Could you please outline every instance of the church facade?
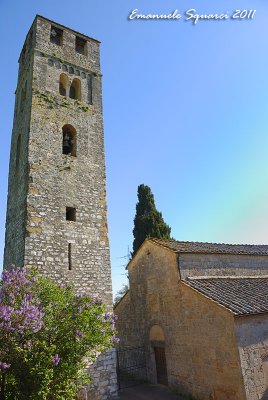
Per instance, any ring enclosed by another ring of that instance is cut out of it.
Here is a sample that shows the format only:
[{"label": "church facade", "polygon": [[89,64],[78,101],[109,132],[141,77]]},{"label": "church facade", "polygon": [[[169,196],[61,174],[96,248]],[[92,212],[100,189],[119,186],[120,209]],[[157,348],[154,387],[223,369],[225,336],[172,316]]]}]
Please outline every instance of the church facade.
[{"label": "church facade", "polygon": [[[19,267],[37,267],[41,273],[61,282],[73,284],[77,292],[97,293],[112,311],[112,289],[106,207],[106,189],[102,99],[102,76],[100,70],[100,42],[43,17],[37,15],[28,33],[19,60],[19,71],[14,116],[10,161],[4,261],[4,268],[8,268],[12,265]],[[93,385],[85,397],[104,400],[116,396],[117,387],[115,350],[100,357],[91,372],[93,376]]]},{"label": "church facade", "polygon": [[[147,239],[127,266],[128,270],[130,288],[116,307],[115,312],[118,316],[118,326],[121,350],[142,348],[146,356],[147,377],[150,382],[167,385],[175,389],[180,393],[191,395],[200,400],[255,400],[268,399],[268,246],[216,244]],[[129,364],[135,365],[135,360],[128,360]]]}]

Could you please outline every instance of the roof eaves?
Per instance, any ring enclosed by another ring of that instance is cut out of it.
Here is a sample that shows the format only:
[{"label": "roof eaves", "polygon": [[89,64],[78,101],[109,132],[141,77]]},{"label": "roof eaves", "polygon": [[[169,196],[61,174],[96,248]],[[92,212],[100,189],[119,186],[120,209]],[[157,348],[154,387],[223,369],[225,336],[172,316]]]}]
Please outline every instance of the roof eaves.
[{"label": "roof eaves", "polygon": [[229,251],[228,252],[222,251],[213,250],[207,251],[208,250],[200,251],[190,251],[176,250],[175,252],[182,254],[200,254],[219,255],[237,255],[256,256],[267,256],[268,254],[268,253],[254,252],[255,253],[244,251],[239,252],[233,251],[235,252]]},{"label": "roof eaves", "polygon": [[116,308],[127,295],[129,294],[130,290],[129,288],[127,291],[121,298],[114,307],[114,311]]},{"label": "roof eaves", "polygon": [[169,247],[164,245],[157,242],[157,239],[151,238],[146,238],[141,245],[133,257],[128,263],[125,268],[125,269],[129,269],[128,268],[132,262],[145,245],[146,243],[150,242],[154,244],[164,248],[175,253],[177,253],[177,251],[175,251]]},{"label": "roof eaves", "polygon": [[247,279],[253,279],[268,278],[268,275],[244,275],[241,277],[242,276],[228,275],[225,276],[221,275],[210,275],[206,276],[191,276],[187,277],[187,280],[191,281],[197,280],[201,280],[220,279],[242,279],[240,278]]},{"label": "roof eaves", "polygon": [[[229,255],[249,255],[268,256],[268,245],[260,245],[261,246],[267,246],[267,251],[262,250],[258,250],[259,245],[237,244],[217,243],[201,242],[185,241],[169,240],[154,238],[150,239],[160,246],[167,248],[176,253],[183,254],[209,254],[222,255],[222,254]],[[184,249],[180,249],[176,248],[176,244],[179,245],[185,244],[186,245],[194,245],[193,248]],[[196,245],[200,245],[213,246],[210,248],[202,248],[196,249],[194,246]],[[252,248],[248,250],[244,247],[249,247]],[[241,250],[237,249],[237,246],[241,247]],[[224,248],[228,245],[228,249]],[[219,246],[220,248],[213,248]],[[255,250],[251,249],[255,247]]]},{"label": "roof eaves", "polygon": [[182,253],[181,251],[177,250],[176,250],[170,246],[159,242],[157,238],[149,238],[145,240],[149,240],[155,244],[159,246],[169,250],[175,253]]},{"label": "roof eaves", "polygon": [[254,316],[259,315],[268,314],[268,311],[261,311],[259,312],[255,312],[249,313],[251,312],[243,313],[236,314],[233,316],[237,317],[241,317]]},{"label": "roof eaves", "polygon": [[149,239],[145,239],[134,255],[128,263],[125,268],[127,270],[128,268],[135,259],[138,254],[144,246],[145,244],[148,240]]}]

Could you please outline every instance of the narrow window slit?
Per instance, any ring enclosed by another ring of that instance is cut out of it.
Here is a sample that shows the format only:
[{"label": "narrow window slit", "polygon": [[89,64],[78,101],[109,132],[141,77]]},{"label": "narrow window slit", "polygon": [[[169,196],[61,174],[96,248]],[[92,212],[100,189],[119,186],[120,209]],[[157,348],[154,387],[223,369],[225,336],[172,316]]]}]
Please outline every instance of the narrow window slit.
[{"label": "narrow window slit", "polygon": [[70,243],[68,243],[68,266],[69,270],[72,270],[72,244]]},{"label": "narrow window slit", "polygon": [[93,87],[92,84],[93,80],[92,79],[92,75],[88,75],[88,103],[91,104],[92,104],[92,91]]}]

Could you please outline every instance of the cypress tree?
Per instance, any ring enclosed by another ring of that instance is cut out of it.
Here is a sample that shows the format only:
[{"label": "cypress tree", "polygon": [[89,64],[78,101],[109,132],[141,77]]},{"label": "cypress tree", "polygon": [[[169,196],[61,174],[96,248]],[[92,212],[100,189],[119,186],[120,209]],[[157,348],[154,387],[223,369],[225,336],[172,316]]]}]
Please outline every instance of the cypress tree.
[{"label": "cypress tree", "polygon": [[155,204],[153,195],[149,186],[142,184],[138,186],[138,201],[136,207],[136,214],[134,219],[134,223],[133,236],[134,236],[132,257],[135,254],[140,246],[146,238],[150,237],[154,238],[171,239],[170,235],[171,229],[165,222],[162,216],[162,213],[157,210]]}]

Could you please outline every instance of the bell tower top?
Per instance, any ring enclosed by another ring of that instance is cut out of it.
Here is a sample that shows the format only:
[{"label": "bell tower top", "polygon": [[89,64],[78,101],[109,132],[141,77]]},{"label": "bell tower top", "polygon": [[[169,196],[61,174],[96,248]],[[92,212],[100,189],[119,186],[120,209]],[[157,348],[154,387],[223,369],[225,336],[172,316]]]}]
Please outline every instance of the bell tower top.
[{"label": "bell tower top", "polygon": [[100,68],[99,58],[100,60],[99,48],[100,42],[97,40],[73,30],[53,21],[38,15],[37,15],[28,33],[22,50],[19,59],[20,66],[22,65],[30,50],[33,48],[47,55],[54,55],[60,58],[61,60],[71,62],[75,65],[78,65],[92,71],[98,72]]}]

